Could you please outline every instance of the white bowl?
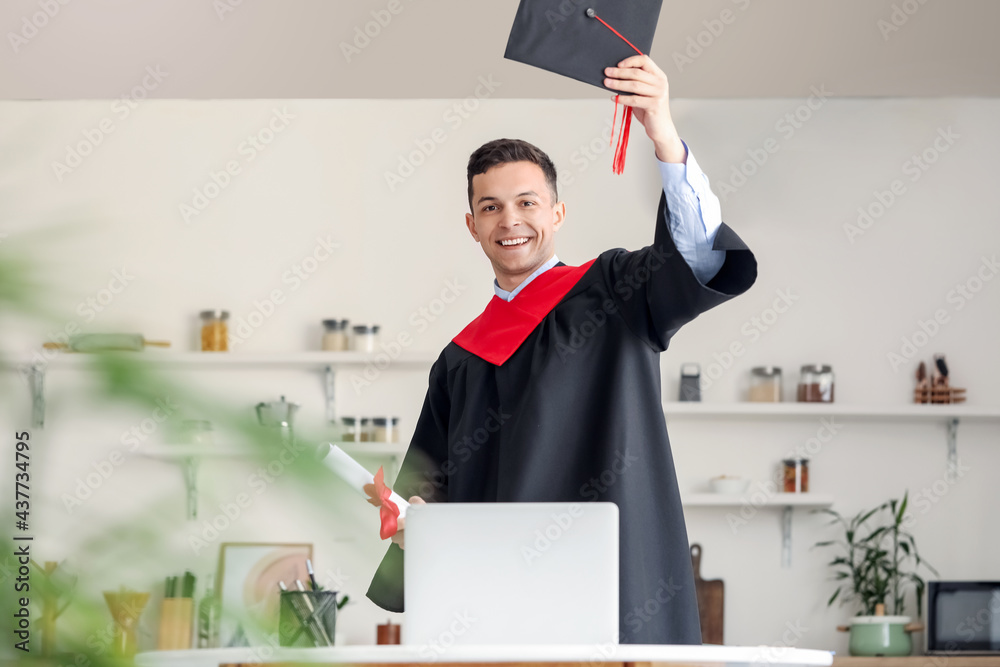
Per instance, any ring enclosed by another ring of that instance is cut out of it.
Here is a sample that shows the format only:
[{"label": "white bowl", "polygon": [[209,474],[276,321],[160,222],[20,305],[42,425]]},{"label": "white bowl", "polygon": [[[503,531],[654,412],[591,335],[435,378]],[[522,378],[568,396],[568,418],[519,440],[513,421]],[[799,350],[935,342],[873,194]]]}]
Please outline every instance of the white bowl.
[{"label": "white bowl", "polygon": [[711,490],[715,493],[730,495],[739,495],[745,493],[750,484],[750,480],[732,477],[722,477],[720,478],[712,478],[710,481]]}]

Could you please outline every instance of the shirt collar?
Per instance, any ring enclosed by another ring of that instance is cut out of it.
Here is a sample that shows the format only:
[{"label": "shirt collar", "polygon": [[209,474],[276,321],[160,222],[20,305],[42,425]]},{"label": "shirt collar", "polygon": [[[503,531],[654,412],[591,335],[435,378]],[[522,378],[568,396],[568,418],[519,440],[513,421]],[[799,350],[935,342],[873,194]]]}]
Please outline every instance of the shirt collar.
[{"label": "shirt collar", "polygon": [[494,288],[495,294],[505,301],[510,301],[524,288],[532,281],[540,275],[560,262],[557,256],[553,255],[551,259],[546,262],[530,275],[512,291],[503,290],[499,285],[496,279],[494,281]]}]

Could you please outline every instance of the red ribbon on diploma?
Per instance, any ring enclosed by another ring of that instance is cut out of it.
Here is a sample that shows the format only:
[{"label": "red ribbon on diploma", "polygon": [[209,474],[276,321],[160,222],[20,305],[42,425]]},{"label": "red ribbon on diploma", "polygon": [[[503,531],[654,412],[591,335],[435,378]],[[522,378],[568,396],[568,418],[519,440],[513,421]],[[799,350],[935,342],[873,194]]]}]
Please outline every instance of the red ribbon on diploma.
[{"label": "red ribbon on diploma", "polygon": [[396,534],[398,527],[399,508],[390,498],[392,491],[384,482],[384,472],[381,465],[374,476],[374,485],[364,485],[363,489],[369,497],[369,503],[380,508],[380,539],[385,540]]}]

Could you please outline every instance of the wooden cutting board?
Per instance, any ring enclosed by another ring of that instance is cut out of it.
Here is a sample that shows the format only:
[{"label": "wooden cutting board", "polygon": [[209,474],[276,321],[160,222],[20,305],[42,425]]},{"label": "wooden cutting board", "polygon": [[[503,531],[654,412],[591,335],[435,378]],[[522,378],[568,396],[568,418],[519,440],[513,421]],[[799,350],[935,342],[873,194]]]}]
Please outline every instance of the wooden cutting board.
[{"label": "wooden cutting board", "polygon": [[695,543],[690,547],[699,611],[703,643],[723,645],[724,591],[724,583],[721,579],[711,580],[705,580],[701,578],[700,569],[700,563],[702,552],[701,546]]}]

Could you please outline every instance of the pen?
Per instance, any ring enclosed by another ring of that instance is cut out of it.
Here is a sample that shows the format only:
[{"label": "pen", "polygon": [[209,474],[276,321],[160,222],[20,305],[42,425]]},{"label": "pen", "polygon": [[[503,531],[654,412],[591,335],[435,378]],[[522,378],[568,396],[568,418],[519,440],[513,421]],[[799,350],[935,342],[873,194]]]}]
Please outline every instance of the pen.
[{"label": "pen", "polygon": [[[296,598],[301,596],[289,596],[287,602],[289,608],[298,622],[300,630],[307,632],[314,645],[319,645],[320,640],[311,624],[309,622],[309,617],[303,613],[304,611]],[[289,590],[283,581],[278,582],[279,587],[282,592],[289,592]]]},{"label": "pen", "polygon": [[[309,612],[309,619],[315,623],[315,627],[319,630],[319,634],[326,646],[332,646],[333,644],[322,622],[322,619],[316,617],[316,612],[308,594],[300,596]],[[307,592],[301,580],[296,579],[295,583],[298,590],[303,593]]]},{"label": "pen", "polygon": [[307,569],[311,585],[313,591],[321,590],[316,581],[314,574],[314,570],[310,559],[307,558],[306,561]]}]

